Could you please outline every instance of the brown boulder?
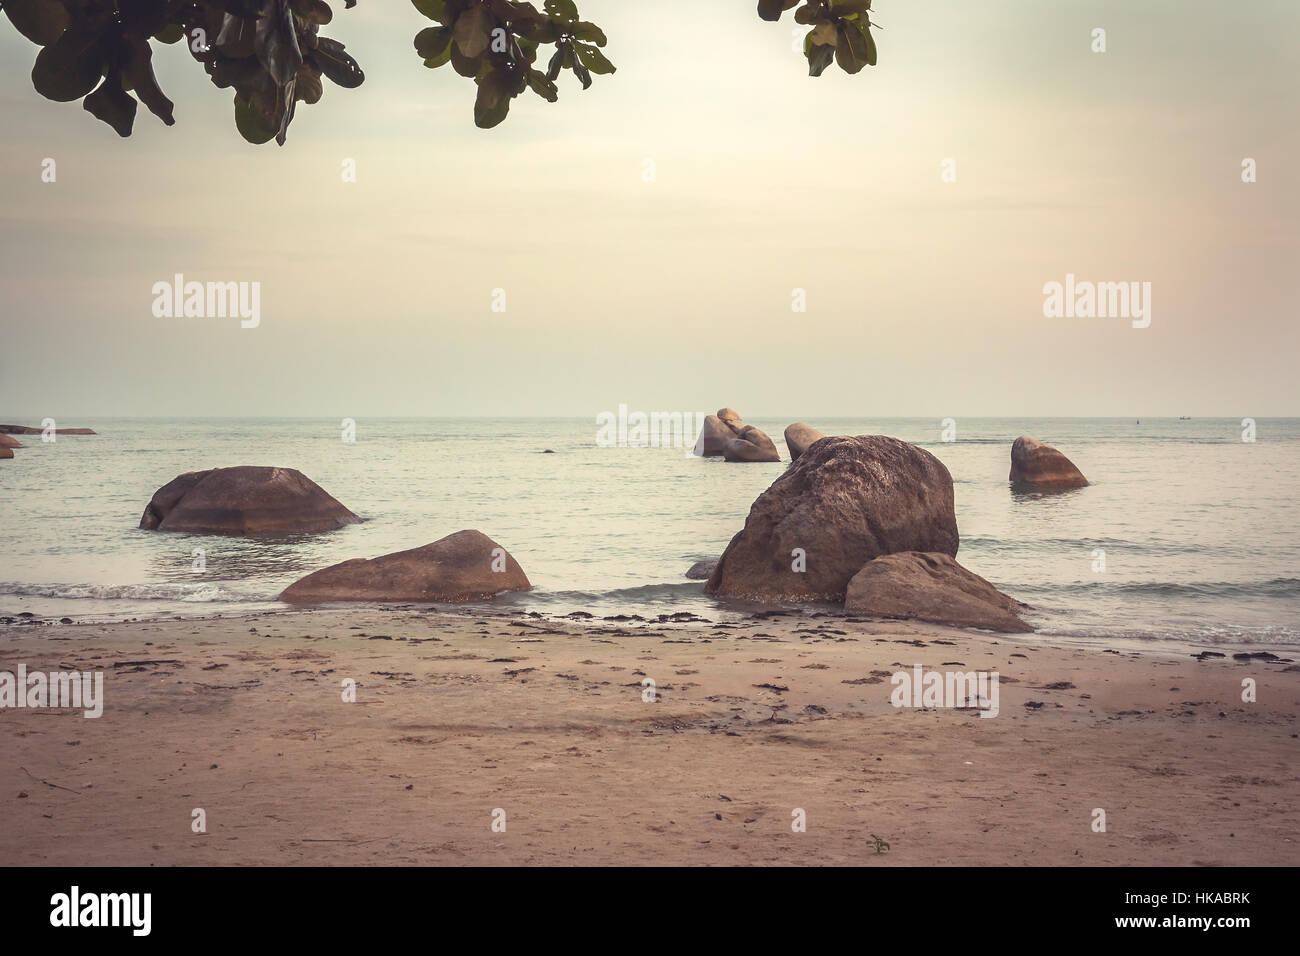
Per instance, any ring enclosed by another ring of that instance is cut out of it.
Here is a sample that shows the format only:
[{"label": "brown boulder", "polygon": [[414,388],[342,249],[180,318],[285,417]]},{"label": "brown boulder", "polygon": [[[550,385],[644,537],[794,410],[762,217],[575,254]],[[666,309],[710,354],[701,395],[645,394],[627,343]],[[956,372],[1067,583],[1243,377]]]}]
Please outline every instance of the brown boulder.
[{"label": "brown boulder", "polygon": [[256,466],[238,466],[183,474],[158,490],[143,513],[139,527],[145,530],[174,531],[243,535],[271,532],[316,532],[336,529],[360,519],[305,475],[294,469]]},{"label": "brown boulder", "polygon": [[708,415],[705,419],[694,450],[695,455],[703,457],[711,457],[722,456],[727,442],[737,437],[736,431],[729,425],[716,416]]},{"label": "brown boulder", "polygon": [[849,582],[844,608],[845,613],[917,620],[960,627],[977,628],[1008,633],[1028,632],[1032,630],[1016,613],[1027,606],[999,591],[986,580],[963,567],[947,554],[909,551],[885,555],[868,562]]},{"label": "brown boulder", "polygon": [[796,460],[816,441],[826,437],[823,433],[805,423],[793,423],[784,430],[784,438],[792,461]]},{"label": "brown boulder", "polygon": [[719,420],[737,430],[745,426],[739,413],[729,407],[725,407],[718,410],[716,416]]},{"label": "brown boulder", "polygon": [[[932,551],[956,555],[959,543],[951,475],[937,458],[916,446],[885,436],[834,436],[818,442],[808,450],[753,503],[743,529],[731,541],[706,585],[706,592],[720,596],[765,601],[843,600],[849,580],[872,558],[899,551]],[[807,569],[795,572],[793,549],[803,549]]]},{"label": "brown boulder", "polygon": [[724,448],[724,459],[729,462],[772,462],[781,460],[774,449],[769,450],[748,440],[737,438],[727,442]]},{"label": "brown boulder", "polygon": [[716,559],[695,562],[685,573],[685,578],[693,580],[707,580],[718,563]]},{"label": "brown boulder", "polygon": [[0,459],[10,459],[15,458],[11,447],[3,445],[0,445]]},{"label": "brown boulder", "polygon": [[506,551],[485,535],[475,530],[463,530],[424,546],[371,559],[354,559],[314,572],[294,583],[280,595],[280,600],[291,603],[316,603],[342,601],[421,601],[455,603],[482,600],[502,591],[525,591],[532,587],[521,567]]},{"label": "brown boulder", "polygon": [[1090,484],[1076,466],[1063,454],[1056,449],[1028,436],[1020,436],[1013,444],[1011,452],[1011,468],[1008,481],[1020,486],[1045,489],[1067,489],[1085,486]]},{"label": "brown boulder", "polygon": [[0,447],[15,448],[23,447],[22,443],[7,434],[0,433]]}]

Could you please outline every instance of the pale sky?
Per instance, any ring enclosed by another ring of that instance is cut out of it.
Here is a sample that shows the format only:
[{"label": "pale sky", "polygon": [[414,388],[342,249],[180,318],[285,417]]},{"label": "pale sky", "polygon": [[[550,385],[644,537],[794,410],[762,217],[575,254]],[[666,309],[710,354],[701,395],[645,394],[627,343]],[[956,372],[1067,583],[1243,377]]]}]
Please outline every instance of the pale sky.
[{"label": "pale sky", "polygon": [[[367,73],[357,91],[326,85],[320,104],[300,104],[285,147],[247,145],[233,128],[232,90],[218,90],[180,47],[156,48],[155,67],[178,119],[167,129],[141,106],[132,138],[122,139],[75,104],[53,104],[32,91],[29,74],[37,48],[0,21],[0,420],[99,415],[177,416],[592,415],[623,403],[640,410],[738,409],[747,416],[1299,415],[1294,277],[1300,257],[1300,86],[1296,79],[1300,8],[1293,0],[1212,3],[1199,0],[1002,0],[994,3],[877,0],[879,65],[851,77],[834,68],[813,80],[791,46],[795,23],[759,21],[753,0],[584,0],[580,11],[605,29],[617,71],[583,93],[567,72],[556,105],[527,93],[495,131],[472,126],[472,81],[424,67],[410,44],[427,21],[405,0],[339,1],[325,34],[345,42]],[[1044,318],[1042,286],[1070,273],[1082,280],[1151,282],[1152,325],[1135,330],[1126,319]],[[151,287],[178,272],[188,280],[261,282],[261,326],[242,330],[237,319],[155,318]],[[1242,158],[1256,159],[1258,182],[1241,182]],[[57,161],[57,182],[41,183],[43,158]],[[1106,29],[1107,52],[1091,52],[1093,28]],[[791,312],[793,289],[806,289],[807,313]],[[356,159],[358,183],[342,182],[343,159]],[[496,288],[506,290],[506,313],[490,310]],[[955,160],[956,183],[940,179],[946,158]],[[654,160],[657,181],[642,181],[644,159]]]}]

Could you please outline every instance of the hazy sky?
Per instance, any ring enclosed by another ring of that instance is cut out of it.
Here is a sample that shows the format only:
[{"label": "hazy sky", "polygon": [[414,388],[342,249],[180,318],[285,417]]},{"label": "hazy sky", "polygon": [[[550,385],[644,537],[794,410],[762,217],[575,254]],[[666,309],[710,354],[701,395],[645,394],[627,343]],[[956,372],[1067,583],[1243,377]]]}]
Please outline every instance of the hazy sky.
[{"label": "hazy sky", "polygon": [[[357,91],[327,85],[320,104],[299,107],[286,147],[246,145],[233,128],[232,91],[216,89],[180,47],[159,48],[154,65],[179,121],[169,130],[142,108],[127,140],[73,104],[42,100],[28,79],[36,48],[0,19],[0,420],[101,415],[592,415],[623,403],[644,411],[737,408],[747,416],[1300,415],[1294,282],[1300,250],[1300,87],[1295,76],[1300,7],[1294,1],[1094,0],[877,0],[879,65],[851,78],[835,68],[814,80],[790,45],[795,24],[759,21],[753,0],[584,0],[579,9],[606,29],[617,70],[584,93],[566,71],[556,105],[528,94],[495,131],[472,126],[472,82],[421,66],[411,39],[428,22],[405,0],[338,1],[327,34],[346,43],[368,75]],[[155,319],[151,286],[178,273],[190,280],[261,282],[261,326],[242,330],[237,319]],[[1044,282],[1079,280],[1151,282],[1153,322],[1043,317]],[[1257,160],[1258,183],[1241,182],[1242,158]],[[1091,52],[1093,27],[1107,30],[1107,53]],[[57,160],[57,183],[41,183],[43,158]],[[792,289],[806,289],[807,313],[791,312]],[[358,183],[342,183],[343,159],[356,159]],[[495,288],[506,290],[507,312],[490,310]],[[944,159],[955,160],[956,183],[940,180]],[[644,159],[654,160],[658,180],[643,182]]]}]

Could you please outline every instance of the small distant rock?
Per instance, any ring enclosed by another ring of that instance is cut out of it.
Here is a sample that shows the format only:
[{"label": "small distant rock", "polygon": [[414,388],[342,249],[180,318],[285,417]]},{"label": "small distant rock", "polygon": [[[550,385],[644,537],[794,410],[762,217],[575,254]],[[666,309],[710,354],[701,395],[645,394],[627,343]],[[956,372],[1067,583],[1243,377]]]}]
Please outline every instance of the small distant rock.
[{"label": "small distant rock", "polygon": [[[0,433],[31,435],[40,435],[45,430],[36,427],[7,424],[0,424]],[[87,428],[55,428],[55,435],[97,435],[94,430]]]},{"label": "small distant rock", "polygon": [[1020,436],[1013,444],[1011,452],[1011,468],[1008,480],[1014,485],[1026,488],[1049,490],[1063,490],[1085,486],[1090,484],[1079,470],[1066,456],[1056,449],[1028,436]]},{"label": "small distant rock", "polygon": [[711,560],[704,560],[695,562],[685,573],[685,578],[693,580],[707,580],[719,562],[716,558]]}]

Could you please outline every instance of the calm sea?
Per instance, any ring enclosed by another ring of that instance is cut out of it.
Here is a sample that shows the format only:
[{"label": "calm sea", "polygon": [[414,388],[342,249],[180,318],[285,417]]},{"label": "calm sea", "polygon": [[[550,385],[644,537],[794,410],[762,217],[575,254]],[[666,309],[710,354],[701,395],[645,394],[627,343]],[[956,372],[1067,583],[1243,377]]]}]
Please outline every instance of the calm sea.
[{"label": "calm sea", "polygon": [[[787,465],[733,463],[689,457],[678,448],[598,448],[595,419],[480,419],[360,419],[354,444],[342,441],[339,420],[77,419],[100,433],[94,437],[63,436],[50,445],[33,435],[0,470],[0,616],[21,613],[94,620],[225,613],[281,607],[274,597],[297,577],[334,562],[415,547],[464,528],[478,528],[512,551],[536,586],[529,595],[501,596],[495,604],[559,614],[574,610],[648,617],[684,610],[717,620],[737,612],[707,597],[682,574],[693,561],[716,557],[742,524],[752,501]],[[956,422],[956,441],[943,442],[935,419],[819,419],[809,422],[829,434],[887,434],[918,444],[939,457],[954,475],[961,563],[1035,608],[1029,617],[1045,636],[1104,642],[1162,641],[1201,646],[1245,644],[1274,650],[1300,647],[1300,525],[1293,497],[1300,486],[1300,419],[1259,419],[1255,443],[1243,442],[1241,419],[963,419]],[[332,533],[258,540],[138,531],[141,511],[157,488],[181,472],[240,464],[275,465],[301,469],[366,521]],[[1029,433],[1065,451],[1094,484],[1078,491],[1046,496],[1014,494],[1007,485],[1010,442]],[[788,420],[757,419],[754,423],[778,440]],[[206,552],[206,571],[192,570],[195,548]]]}]

